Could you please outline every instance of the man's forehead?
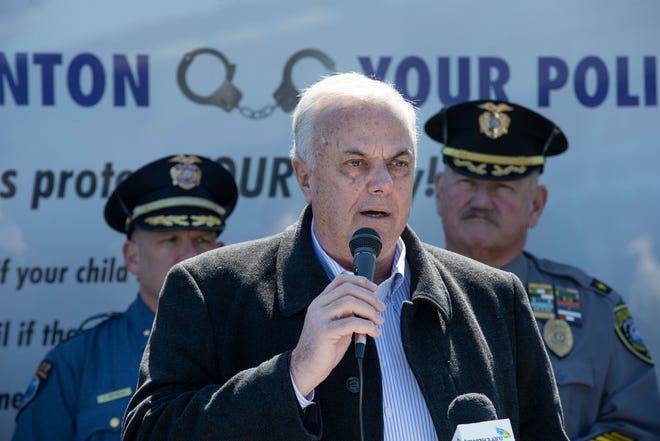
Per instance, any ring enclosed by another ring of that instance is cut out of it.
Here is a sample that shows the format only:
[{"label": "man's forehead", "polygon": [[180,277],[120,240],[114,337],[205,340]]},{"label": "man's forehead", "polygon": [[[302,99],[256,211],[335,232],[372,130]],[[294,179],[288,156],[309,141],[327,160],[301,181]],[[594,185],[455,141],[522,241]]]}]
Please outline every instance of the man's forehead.
[{"label": "man's forehead", "polygon": [[364,101],[352,99],[338,99],[338,100],[325,103],[319,106],[315,123],[330,128],[335,128],[347,125],[358,124],[364,121],[373,120],[379,121],[384,125],[394,122],[399,122],[403,127],[407,126],[407,120],[404,110],[388,102],[370,101]]}]

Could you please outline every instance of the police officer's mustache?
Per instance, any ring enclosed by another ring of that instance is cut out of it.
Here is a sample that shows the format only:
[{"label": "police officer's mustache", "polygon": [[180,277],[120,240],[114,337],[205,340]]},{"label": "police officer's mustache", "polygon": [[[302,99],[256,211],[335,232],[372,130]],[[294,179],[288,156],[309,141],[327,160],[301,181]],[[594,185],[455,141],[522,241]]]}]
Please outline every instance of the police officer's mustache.
[{"label": "police officer's mustache", "polygon": [[466,220],[476,218],[484,219],[495,225],[499,225],[500,221],[500,216],[496,211],[492,210],[488,210],[480,209],[472,207],[468,207],[462,211],[460,215],[460,220]]}]

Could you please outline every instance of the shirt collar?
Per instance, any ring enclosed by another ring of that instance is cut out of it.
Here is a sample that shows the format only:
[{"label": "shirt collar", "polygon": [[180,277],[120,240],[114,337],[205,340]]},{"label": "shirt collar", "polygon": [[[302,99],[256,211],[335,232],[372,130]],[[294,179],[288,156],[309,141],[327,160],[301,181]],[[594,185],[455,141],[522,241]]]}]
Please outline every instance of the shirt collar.
[{"label": "shirt collar", "polygon": [[138,332],[142,334],[146,337],[148,337],[150,333],[155,316],[155,313],[148,307],[138,293],[136,300],[129,306],[126,312],[128,320],[133,328]]},{"label": "shirt collar", "polygon": [[522,252],[512,261],[503,268],[503,270],[516,274],[524,283],[527,279],[528,275],[528,264]]},{"label": "shirt collar", "polygon": [[[391,271],[390,277],[381,283],[376,294],[382,300],[386,297],[391,296],[392,292],[396,291],[403,281],[406,269],[406,248],[403,240],[399,236],[396,246]],[[314,220],[312,217],[311,226],[311,234],[314,250],[326,273],[331,280],[341,273],[350,273],[325,252],[316,238],[314,231]]]}]

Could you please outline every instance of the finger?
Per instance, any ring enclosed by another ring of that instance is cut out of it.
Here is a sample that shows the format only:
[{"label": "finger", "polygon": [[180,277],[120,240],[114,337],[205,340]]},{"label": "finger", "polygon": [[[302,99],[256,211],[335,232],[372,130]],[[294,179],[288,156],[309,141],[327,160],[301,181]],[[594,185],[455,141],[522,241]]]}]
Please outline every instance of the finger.
[{"label": "finger", "polygon": [[333,289],[343,284],[348,283],[365,288],[373,292],[376,291],[378,286],[373,282],[363,276],[359,276],[345,272],[337,275],[324,291]]},{"label": "finger", "polygon": [[380,312],[385,310],[385,306],[375,294],[369,281],[365,278],[351,275],[350,278],[339,280],[336,279],[330,284],[326,288],[315,300],[319,306],[326,306],[338,300],[343,297],[349,296],[354,297],[362,301],[367,303]]},{"label": "finger", "polygon": [[360,334],[365,334],[375,338],[376,337],[380,336],[380,329],[374,321],[357,316],[350,316],[332,321],[328,328],[329,334],[338,337],[336,338],[352,337],[353,333]]}]

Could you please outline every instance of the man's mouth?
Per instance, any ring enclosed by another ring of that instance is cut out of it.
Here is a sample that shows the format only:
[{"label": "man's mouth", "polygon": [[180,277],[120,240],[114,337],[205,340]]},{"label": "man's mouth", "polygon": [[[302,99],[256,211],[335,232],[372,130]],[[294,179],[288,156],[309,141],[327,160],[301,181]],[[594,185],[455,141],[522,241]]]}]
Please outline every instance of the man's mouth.
[{"label": "man's mouth", "polygon": [[470,208],[461,213],[461,219],[464,220],[477,219],[484,220],[495,225],[499,225],[499,218],[498,214],[494,211],[488,210],[474,209]]},{"label": "man's mouth", "polygon": [[381,211],[368,210],[366,211],[362,211],[361,214],[368,217],[376,218],[380,218],[387,217],[388,213]]}]

